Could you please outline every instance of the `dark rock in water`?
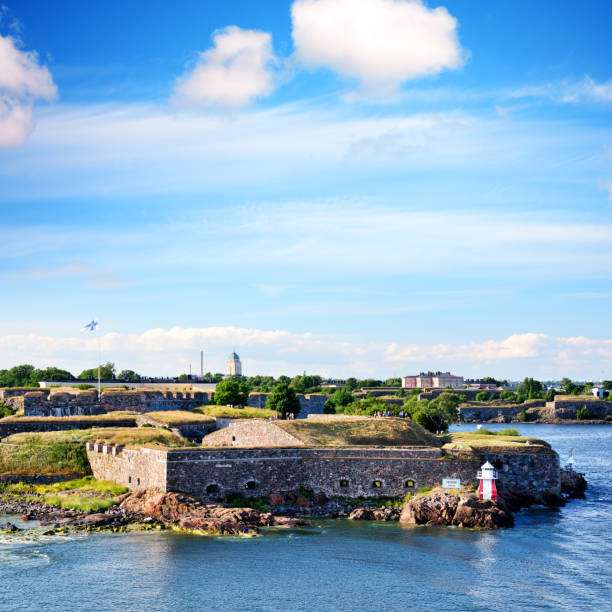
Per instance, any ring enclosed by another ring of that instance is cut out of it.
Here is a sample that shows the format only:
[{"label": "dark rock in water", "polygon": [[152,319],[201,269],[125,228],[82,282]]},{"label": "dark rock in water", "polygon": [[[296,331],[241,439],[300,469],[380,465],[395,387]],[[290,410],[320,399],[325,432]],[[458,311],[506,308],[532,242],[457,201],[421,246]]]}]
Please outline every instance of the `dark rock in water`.
[{"label": "dark rock in water", "polygon": [[587,487],[587,482],[583,474],[567,468],[561,468],[561,488],[562,494],[566,495],[569,498],[584,498]]},{"label": "dark rock in water", "polygon": [[0,531],[8,533],[12,533],[21,531],[21,529],[9,522],[5,523],[7,524],[0,525]]},{"label": "dark rock in water", "polygon": [[514,524],[514,520],[511,514],[504,508],[502,503],[497,502],[490,500],[484,500],[469,496],[469,497],[460,497],[452,524],[464,527],[476,527],[488,529],[494,529],[502,527],[512,527]]},{"label": "dark rock in water", "polygon": [[459,497],[442,492],[438,493],[435,492],[427,496],[419,496],[409,500],[402,510],[399,521],[406,524],[437,526],[457,526],[473,528],[494,529],[502,527],[510,527],[514,525],[514,519],[503,503],[490,500],[482,500],[470,495],[463,495]]}]

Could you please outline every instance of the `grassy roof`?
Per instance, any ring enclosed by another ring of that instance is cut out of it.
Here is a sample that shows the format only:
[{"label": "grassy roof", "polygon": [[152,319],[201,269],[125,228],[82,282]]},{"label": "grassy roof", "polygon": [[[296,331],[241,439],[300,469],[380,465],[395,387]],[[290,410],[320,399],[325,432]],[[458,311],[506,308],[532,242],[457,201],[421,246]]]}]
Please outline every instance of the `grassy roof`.
[{"label": "grassy roof", "polygon": [[170,447],[181,447],[187,445],[187,440],[165,429],[153,428],[93,428],[85,430],[73,430],[63,431],[13,434],[7,440],[14,444],[39,445],[52,445],[60,443],[67,443],[84,444],[90,441],[97,441],[108,444],[131,446],[139,446],[149,444],[157,444]]},{"label": "grassy roof", "polygon": [[174,410],[172,411],[165,411],[145,413],[143,416],[149,417],[159,422],[169,425],[178,425],[204,423],[211,423],[215,421],[215,417],[199,412],[193,412],[181,410]]},{"label": "grassy roof", "polygon": [[[451,453],[463,450],[473,450],[477,452],[508,453],[545,453],[552,452],[549,444],[541,439],[518,436],[494,435],[476,432],[453,432],[446,436],[447,442],[443,445],[443,450]],[[525,444],[528,440],[531,444]]]},{"label": "grassy roof", "polygon": [[231,408],[226,406],[216,405],[205,405],[193,409],[203,414],[215,417],[224,417],[244,419],[255,418],[266,418],[266,419],[276,416],[276,411],[251,407],[239,408]]},{"label": "grassy roof", "polygon": [[35,422],[53,423],[78,422],[107,422],[131,420],[135,420],[140,413],[129,411],[118,411],[97,415],[77,415],[57,417],[47,416],[23,416],[13,415],[0,419],[0,422],[16,422],[20,423]]},{"label": "grassy roof", "polygon": [[309,446],[323,445],[328,446],[429,446],[438,447],[442,444],[436,437],[417,424],[407,419],[391,418],[357,417],[331,418],[322,417],[291,421],[276,421],[277,425]]}]

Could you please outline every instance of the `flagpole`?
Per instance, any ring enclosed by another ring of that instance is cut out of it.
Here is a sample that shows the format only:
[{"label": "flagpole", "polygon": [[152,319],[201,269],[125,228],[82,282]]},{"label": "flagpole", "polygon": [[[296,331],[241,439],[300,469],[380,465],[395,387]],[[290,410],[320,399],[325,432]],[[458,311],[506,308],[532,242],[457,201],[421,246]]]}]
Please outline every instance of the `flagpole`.
[{"label": "flagpole", "polygon": [[101,400],[101,358],[102,360],[101,353],[101,339],[99,335],[98,338],[99,356],[98,377],[98,402],[102,401]]}]

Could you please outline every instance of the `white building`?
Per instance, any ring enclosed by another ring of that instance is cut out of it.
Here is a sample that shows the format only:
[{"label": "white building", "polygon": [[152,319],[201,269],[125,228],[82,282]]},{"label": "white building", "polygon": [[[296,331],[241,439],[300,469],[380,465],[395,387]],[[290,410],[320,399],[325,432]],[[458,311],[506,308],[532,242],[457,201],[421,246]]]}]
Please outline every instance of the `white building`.
[{"label": "white building", "polygon": [[226,364],[226,376],[242,375],[242,368],[240,358],[236,352],[232,352],[228,358]]}]

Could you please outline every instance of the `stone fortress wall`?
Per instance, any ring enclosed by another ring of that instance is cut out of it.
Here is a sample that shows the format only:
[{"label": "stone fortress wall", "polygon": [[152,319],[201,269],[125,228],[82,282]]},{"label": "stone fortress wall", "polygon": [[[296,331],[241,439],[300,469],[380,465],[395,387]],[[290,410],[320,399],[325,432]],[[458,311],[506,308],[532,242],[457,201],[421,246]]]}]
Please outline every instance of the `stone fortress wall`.
[{"label": "stone fortress wall", "polygon": [[592,396],[572,396],[556,395],[553,402],[545,403],[551,419],[576,419],[576,414],[580,409],[585,408],[590,412],[592,418],[597,419],[605,419],[605,417],[612,414],[612,402],[604,401]]},{"label": "stone fortress wall", "polygon": [[463,485],[477,485],[476,474],[481,464],[488,460],[499,469],[498,489],[537,496],[560,494],[559,456],[553,451],[542,453],[484,453],[474,457],[445,457],[440,449],[427,447],[335,447],[256,448],[130,449],[87,443],[87,453],[95,478],[115,481],[134,490],[156,487],[164,491],[184,492],[211,501],[233,492],[239,492],[248,498],[293,491],[303,488],[333,496],[351,498],[377,496],[401,496],[421,488],[439,485],[443,478],[460,478]]},{"label": "stone fortress wall", "polygon": [[118,411],[133,411],[142,413],[147,412],[169,410],[188,410],[207,403],[209,398],[207,393],[199,391],[149,390],[131,390],[108,389],[102,391],[101,398],[98,402],[96,389],[80,390],[50,389],[8,388],[0,390],[0,400],[15,410],[23,410],[24,416],[58,416],[92,415]]}]

